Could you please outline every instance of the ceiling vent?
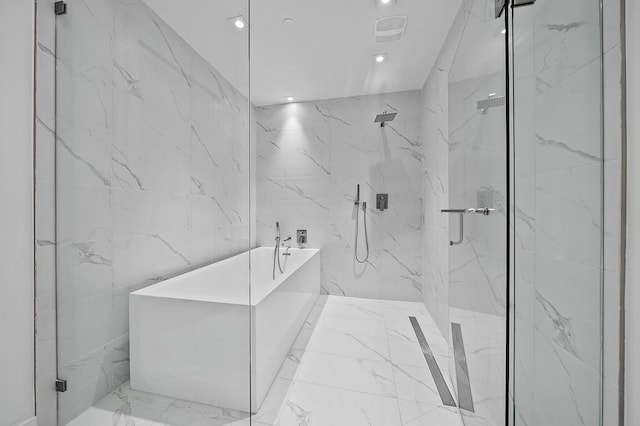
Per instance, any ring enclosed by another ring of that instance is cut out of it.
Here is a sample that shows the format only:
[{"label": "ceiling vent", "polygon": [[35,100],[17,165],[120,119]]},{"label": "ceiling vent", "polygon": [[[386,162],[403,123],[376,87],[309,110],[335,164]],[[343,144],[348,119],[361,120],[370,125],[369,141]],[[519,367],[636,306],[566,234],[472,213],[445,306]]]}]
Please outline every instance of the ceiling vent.
[{"label": "ceiling vent", "polygon": [[405,33],[407,22],[407,15],[399,15],[397,16],[387,17],[379,19],[375,22],[374,31],[374,41],[377,43],[381,43],[392,42],[401,40]]}]

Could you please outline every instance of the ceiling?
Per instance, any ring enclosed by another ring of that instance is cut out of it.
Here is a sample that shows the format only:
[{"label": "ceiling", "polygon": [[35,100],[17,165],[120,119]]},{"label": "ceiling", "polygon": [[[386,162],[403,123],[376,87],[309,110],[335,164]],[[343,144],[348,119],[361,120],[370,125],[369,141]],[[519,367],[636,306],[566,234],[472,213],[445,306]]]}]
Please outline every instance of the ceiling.
[{"label": "ceiling", "polygon": [[[250,41],[251,67],[250,91],[252,103],[258,106],[284,103],[288,95],[299,101],[345,97],[416,89],[421,88],[438,54],[460,5],[462,0],[397,0],[386,6],[379,6],[375,0],[252,0],[249,12],[248,0],[143,0],[165,21],[237,88],[246,95],[249,91],[248,53]],[[396,42],[376,44],[374,40],[374,23],[378,18],[396,15],[408,15],[408,22],[404,38]],[[229,19],[239,15],[250,18],[251,32],[237,30]],[[388,61],[381,64],[375,63],[374,54],[388,53]],[[292,18],[296,24],[288,27],[282,23],[285,18]]]}]

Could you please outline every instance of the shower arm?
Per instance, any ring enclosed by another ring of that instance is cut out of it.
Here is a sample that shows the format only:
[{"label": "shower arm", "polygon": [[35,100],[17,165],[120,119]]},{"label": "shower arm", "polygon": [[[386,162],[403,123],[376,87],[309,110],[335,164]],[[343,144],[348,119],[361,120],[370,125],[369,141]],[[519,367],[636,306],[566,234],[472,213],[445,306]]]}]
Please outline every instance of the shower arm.
[{"label": "shower arm", "polygon": [[442,209],[441,212],[443,213],[458,214],[459,218],[459,236],[458,240],[454,241],[450,241],[450,246],[457,245],[461,244],[464,239],[464,214],[480,214],[484,216],[487,216],[496,209],[485,207],[480,208],[454,209]]}]

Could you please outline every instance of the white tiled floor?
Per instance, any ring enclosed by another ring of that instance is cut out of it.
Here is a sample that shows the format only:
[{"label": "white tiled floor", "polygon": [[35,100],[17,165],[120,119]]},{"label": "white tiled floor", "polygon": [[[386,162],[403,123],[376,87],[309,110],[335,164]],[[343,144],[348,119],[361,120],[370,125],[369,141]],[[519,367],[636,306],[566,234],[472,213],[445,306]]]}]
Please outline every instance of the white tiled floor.
[{"label": "white tiled floor", "polygon": [[[461,426],[462,421],[457,409],[443,406],[408,318],[413,315],[417,318],[452,391],[448,370],[450,365],[448,346],[423,304],[339,297],[321,297],[300,333],[269,392],[258,414],[254,415],[252,424],[287,426],[310,425],[317,426],[400,425]],[[72,422],[74,426],[112,425],[145,426],[249,425],[248,414],[133,391],[125,384]]]}]

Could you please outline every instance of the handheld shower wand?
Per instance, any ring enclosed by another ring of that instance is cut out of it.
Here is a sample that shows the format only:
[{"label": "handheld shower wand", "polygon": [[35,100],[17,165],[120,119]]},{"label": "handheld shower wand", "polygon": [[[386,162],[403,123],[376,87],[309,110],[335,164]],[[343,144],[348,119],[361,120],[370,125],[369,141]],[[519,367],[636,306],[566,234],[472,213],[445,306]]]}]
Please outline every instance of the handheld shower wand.
[{"label": "handheld shower wand", "polygon": [[[284,272],[280,262],[280,246],[281,242],[279,221],[276,221],[276,235],[275,240],[276,242],[274,250],[273,271],[272,277],[275,281],[276,262],[280,273]],[[286,241],[290,240],[292,238],[288,238]]]},{"label": "handheld shower wand", "polygon": [[366,202],[362,203],[363,218],[364,224],[364,228],[366,251],[366,255],[362,261],[358,256],[358,248],[359,232],[360,200],[360,186],[358,183],[357,188],[356,200],[353,204],[357,206],[356,209],[356,226],[354,250],[355,258],[358,263],[365,263],[368,261],[369,253],[369,246],[367,229],[366,212]]}]

